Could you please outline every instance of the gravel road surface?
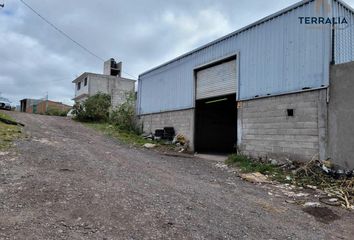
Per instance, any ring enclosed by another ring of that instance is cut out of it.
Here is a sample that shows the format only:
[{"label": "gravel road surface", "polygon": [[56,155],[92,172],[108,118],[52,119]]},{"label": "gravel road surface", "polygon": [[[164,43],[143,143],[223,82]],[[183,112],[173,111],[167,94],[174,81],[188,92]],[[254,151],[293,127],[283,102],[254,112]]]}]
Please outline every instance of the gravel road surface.
[{"label": "gravel road surface", "polygon": [[334,211],[336,217],[325,222],[304,211],[303,207],[287,203],[280,197],[270,196],[263,187],[240,180],[235,173],[216,166],[216,162],[197,158],[187,158],[166,156],[150,150],[139,149],[124,145],[78,123],[65,118],[18,113],[10,113],[13,117],[26,125],[25,130],[28,137],[16,142],[16,146],[7,153],[0,154],[0,239],[236,239],[354,239],[354,214],[339,208]]}]

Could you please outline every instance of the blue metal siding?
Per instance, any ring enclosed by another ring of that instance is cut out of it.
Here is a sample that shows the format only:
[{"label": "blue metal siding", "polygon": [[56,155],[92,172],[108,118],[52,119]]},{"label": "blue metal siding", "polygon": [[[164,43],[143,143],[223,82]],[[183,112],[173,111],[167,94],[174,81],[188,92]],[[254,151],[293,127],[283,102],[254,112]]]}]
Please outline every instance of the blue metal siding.
[{"label": "blue metal siding", "polygon": [[354,15],[352,11],[341,3],[337,1],[334,1],[332,9],[333,15],[335,17],[345,17],[349,23],[348,27],[344,28],[335,28],[335,63],[338,64],[354,61]]},{"label": "blue metal siding", "polygon": [[315,16],[315,5],[313,1],[309,2],[283,14],[223,39],[210,45],[185,55],[157,68],[145,73],[140,76],[140,100],[138,110],[140,114],[144,114],[183,109],[194,107],[195,94],[194,71],[196,67],[239,52],[240,78],[238,98],[242,100],[249,99],[260,96],[272,95],[296,91],[301,91],[304,87],[316,88],[327,86],[329,81],[329,71],[331,34],[330,26],[312,29],[308,26],[299,24],[299,16]]}]

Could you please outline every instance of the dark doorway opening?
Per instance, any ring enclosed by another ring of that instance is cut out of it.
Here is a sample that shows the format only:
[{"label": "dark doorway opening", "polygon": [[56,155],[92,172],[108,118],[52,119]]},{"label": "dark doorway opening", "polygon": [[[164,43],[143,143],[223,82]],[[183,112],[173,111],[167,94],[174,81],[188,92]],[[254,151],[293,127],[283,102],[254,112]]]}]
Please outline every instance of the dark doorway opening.
[{"label": "dark doorway opening", "polygon": [[222,96],[199,100],[196,101],[195,118],[195,151],[199,152],[218,153],[228,153],[235,152],[235,148],[237,136],[237,115],[236,94],[232,94],[230,95]]}]

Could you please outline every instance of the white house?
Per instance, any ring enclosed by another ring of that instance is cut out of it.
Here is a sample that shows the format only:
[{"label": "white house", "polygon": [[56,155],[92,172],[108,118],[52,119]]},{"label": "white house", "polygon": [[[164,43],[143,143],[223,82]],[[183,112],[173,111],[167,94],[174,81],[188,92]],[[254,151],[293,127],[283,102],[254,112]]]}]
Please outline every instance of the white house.
[{"label": "white house", "polygon": [[112,106],[115,107],[122,103],[125,99],[126,92],[134,91],[135,87],[135,80],[121,77],[122,65],[121,61],[117,64],[113,58],[112,58],[104,63],[104,70],[103,74],[92,73],[86,72],[80,75],[79,77],[72,81],[75,85],[75,96],[73,100],[77,103],[86,100],[89,96],[93,96],[99,92],[104,93],[111,95]]}]

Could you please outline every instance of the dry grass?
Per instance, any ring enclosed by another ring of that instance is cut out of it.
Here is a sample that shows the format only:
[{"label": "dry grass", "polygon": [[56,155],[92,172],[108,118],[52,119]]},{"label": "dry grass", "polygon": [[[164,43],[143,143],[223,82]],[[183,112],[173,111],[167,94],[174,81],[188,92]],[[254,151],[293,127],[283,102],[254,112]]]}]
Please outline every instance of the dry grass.
[{"label": "dry grass", "polygon": [[[0,151],[6,150],[6,149],[10,147],[13,141],[21,136],[22,133],[21,128],[22,127],[11,125],[10,125],[0,122]],[[1,112],[0,113],[0,117],[6,119],[14,121],[14,119],[13,119],[7,115]]]},{"label": "dry grass", "polygon": [[342,206],[349,209],[354,209],[354,176],[349,177],[342,174],[327,174],[321,167],[325,162],[317,161],[315,155],[310,162],[304,163],[296,163],[296,169],[289,169],[286,167],[275,166],[268,163],[264,163],[254,160],[242,155],[230,155],[225,164],[239,168],[241,172],[251,173],[252,172],[260,172],[268,176],[269,179],[284,183],[289,183],[293,185],[301,187],[314,186],[326,193],[327,195],[338,198],[340,201]]}]

